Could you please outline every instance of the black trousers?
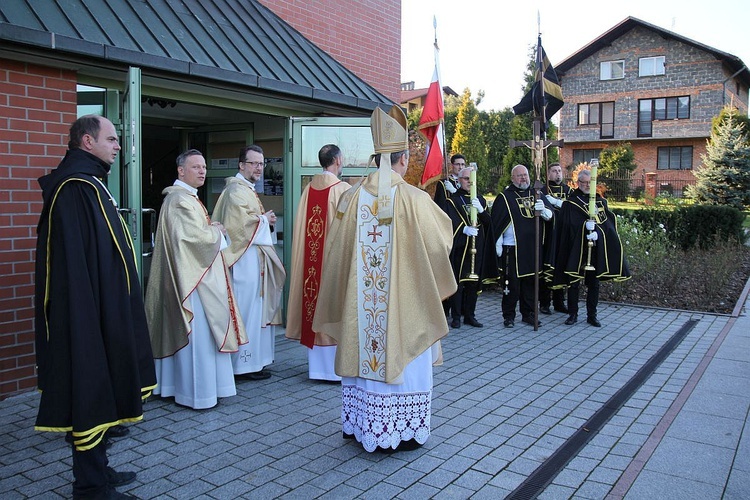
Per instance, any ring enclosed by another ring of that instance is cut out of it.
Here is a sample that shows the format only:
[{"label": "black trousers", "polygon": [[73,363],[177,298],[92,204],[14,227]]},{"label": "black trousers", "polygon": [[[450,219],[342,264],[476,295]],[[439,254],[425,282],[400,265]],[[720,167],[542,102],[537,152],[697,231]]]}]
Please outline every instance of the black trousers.
[{"label": "black trousers", "polygon": [[[597,316],[597,309],[599,297],[600,282],[596,277],[594,271],[586,271],[584,275],[584,283],[587,288],[586,309],[587,307],[587,317],[595,319]],[[570,315],[577,315],[579,310],[579,305],[578,305],[580,289],[580,281],[568,286],[568,310]]]},{"label": "black trousers", "polygon": [[504,246],[503,250],[506,266],[505,274],[507,282],[508,294],[504,293],[502,301],[502,310],[504,319],[514,319],[516,314],[516,305],[519,304],[521,316],[525,318],[533,318],[535,309],[534,298],[534,275],[521,278],[518,277],[515,253],[515,247]]},{"label": "black trousers", "polygon": [[455,294],[449,298],[452,318],[460,318],[461,314],[466,319],[470,318],[475,319],[475,311],[478,297],[479,285],[479,281],[466,281],[458,284],[458,288]]},{"label": "black trousers", "polygon": [[72,453],[74,478],[73,489],[73,497],[76,499],[96,499],[105,498],[107,494],[107,473],[108,459],[106,453],[106,445],[103,439],[98,445],[91,449],[86,451],[77,451],[74,444]]},{"label": "black trousers", "polygon": [[540,306],[549,308],[552,303],[556,309],[564,308],[565,302],[565,289],[557,289],[553,290],[549,288],[550,284],[547,280],[540,280],[540,285],[539,300]]}]

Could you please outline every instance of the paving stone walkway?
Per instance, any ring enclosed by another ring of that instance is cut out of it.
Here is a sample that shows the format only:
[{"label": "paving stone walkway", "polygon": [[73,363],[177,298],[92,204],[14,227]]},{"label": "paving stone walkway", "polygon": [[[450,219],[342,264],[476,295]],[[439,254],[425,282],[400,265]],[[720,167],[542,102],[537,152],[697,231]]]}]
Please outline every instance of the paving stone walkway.
[{"label": "paving stone walkway", "polygon": [[[511,494],[625,384],[690,319],[698,323],[624,404],[539,494],[538,498],[629,499],[750,499],[750,321],[744,309],[734,316],[605,304],[600,305],[601,329],[586,324],[564,325],[566,314],[540,315],[543,324],[538,331],[518,321],[513,329],[503,328],[499,294],[491,292],[481,295],[477,310],[483,328],[462,327],[451,331],[443,343],[445,363],[435,369],[431,437],[421,449],[389,455],[365,452],[358,443],[341,438],[339,384],[308,381],[305,349],[277,334],[273,377],[263,381],[238,381],[238,396],[224,399],[213,410],[195,411],[175,405],[173,400],[154,398],[147,403],[144,422],[131,426],[131,435],[114,443],[109,453],[111,466],[139,473],[137,481],[120,489],[141,498],[352,499],[356,498],[449,499],[499,499]],[[32,431],[39,395],[30,393],[0,401],[0,498],[70,498],[72,477],[70,451],[61,436]]]}]

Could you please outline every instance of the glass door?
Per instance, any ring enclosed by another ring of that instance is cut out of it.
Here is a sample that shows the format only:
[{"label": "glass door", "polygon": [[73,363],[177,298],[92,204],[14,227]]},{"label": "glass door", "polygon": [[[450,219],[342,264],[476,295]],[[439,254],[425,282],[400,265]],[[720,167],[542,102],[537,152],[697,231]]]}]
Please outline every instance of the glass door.
[{"label": "glass door", "polygon": [[[325,144],[336,144],[342,151],[344,163],[341,179],[353,185],[368,173],[367,168],[368,160],[374,149],[370,127],[370,117],[343,118],[339,117],[323,117],[301,118],[290,117],[288,121],[285,143],[290,145],[284,156],[284,171],[285,187],[289,193],[284,199],[284,214],[283,233],[288,239],[283,246],[283,262],[291,263],[292,244],[291,237],[293,233],[294,219],[302,189],[308,184],[314,175],[322,171],[318,158],[318,152]],[[289,291],[284,291],[284,311]],[[287,268],[288,275],[292,269]]]}]

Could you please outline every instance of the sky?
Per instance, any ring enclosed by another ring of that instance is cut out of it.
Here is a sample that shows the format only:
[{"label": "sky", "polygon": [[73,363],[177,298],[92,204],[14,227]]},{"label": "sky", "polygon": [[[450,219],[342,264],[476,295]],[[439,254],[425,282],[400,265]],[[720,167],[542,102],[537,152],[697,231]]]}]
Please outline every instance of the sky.
[{"label": "sky", "polygon": [[537,12],[541,21],[542,44],[550,61],[554,66],[582,48],[629,16],[634,17],[716,49],[735,55],[750,66],[750,37],[747,33],[750,20],[750,2],[746,0],[630,0],[611,2],[576,0],[565,2],[558,0],[523,1],[491,0],[402,0],[402,52],[401,82],[415,81],[415,88],[427,87],[432,77],[434,65],[433,46],[435,35],[433,15],[437,22],[437,36],[440,53],[439,59],[442,85],[449,86],[460,95],[467,86],[476,98],[478,90],[484,90],[485,98],[479,106],[480,110],[498,110],[517,104],[522,97],[523,75],[530,56],[529,49],[536,45],[538,32]]}]

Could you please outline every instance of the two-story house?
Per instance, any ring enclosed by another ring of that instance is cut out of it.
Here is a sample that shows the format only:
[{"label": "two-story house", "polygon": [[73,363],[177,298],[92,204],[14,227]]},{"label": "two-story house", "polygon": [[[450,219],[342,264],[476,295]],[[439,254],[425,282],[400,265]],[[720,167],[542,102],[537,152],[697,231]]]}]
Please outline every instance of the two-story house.
[{"label": "two-story house", "polygon": [[733,104],[743,115],[748,113],[748,89],[750,85],[750,71],[739,58],[638,19],[628,17],[556,66],[566,103],[561,111],[559,132],[566,145],[560,152],[560,163],[568,168],[597,157],[604,148],[625,142],[633,147],[637,168],[633,176],[632,187],[637,190],[648,175],[658,195],[660,190],[679,196],[685,184],[694,182],[693,170],[700,167],[711,130],[711,121],[726,104]]},{"label": "two-story house", "polygon": [[[429,88],[429,87],[420,88],[416,89],[414,80],[409,82],[401,83],[400,105],[405,108],[407,113],[410,113],[416,109],[420,109],[424,107],[425,101]],[[443,86],[443,96],[444,100],[449,96],[459,96],[450,86]]]}]

